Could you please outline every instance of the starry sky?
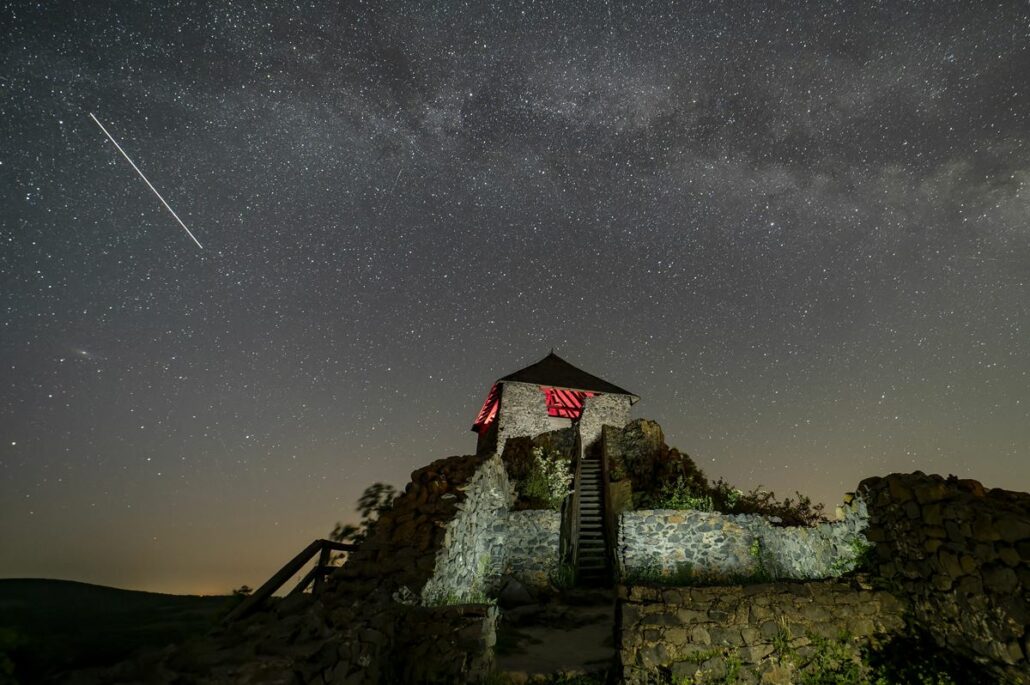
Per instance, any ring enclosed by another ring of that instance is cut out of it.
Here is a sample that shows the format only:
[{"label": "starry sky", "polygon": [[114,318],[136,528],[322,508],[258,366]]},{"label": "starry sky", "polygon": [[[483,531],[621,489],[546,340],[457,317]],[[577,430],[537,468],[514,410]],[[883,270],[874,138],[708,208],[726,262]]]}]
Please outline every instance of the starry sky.
[{"label": "starry sky", "polygon": [[[0,577],[59,577],[147,590],[212,593],[260,583],[306,543],[349,519],[362,488],[377,480],[403,486],[412,470],[436,458],[475,450],[471,423],[492,381],[555,350],[576,365],[641,395],[635,414],[660,421],[670,443],[691,454],[710,476],[835,504],[864,477],[914,469],[981,479],[986,485],[1030,490],[1030,6],[1025,2],[667,2],[49,2],[0,2],[0,309]],[[198,248],[88,116],[93,112],[203,244]]]}]

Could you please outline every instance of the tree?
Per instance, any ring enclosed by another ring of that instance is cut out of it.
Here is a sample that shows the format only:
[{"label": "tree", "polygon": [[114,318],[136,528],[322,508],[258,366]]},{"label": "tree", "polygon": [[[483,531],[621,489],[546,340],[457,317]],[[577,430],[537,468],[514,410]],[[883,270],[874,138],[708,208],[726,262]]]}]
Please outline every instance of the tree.
[{"label": "tree", "polygon": [[362,517],[358,525],[337,523],[329,535],[329,539],[338,542],[360,543],[370,535],[376,522],[380,516],[391,508],[397,493],[395,488],[391,485],[382,483],[375,483],[367,487],[359,499],[356,510]]}]

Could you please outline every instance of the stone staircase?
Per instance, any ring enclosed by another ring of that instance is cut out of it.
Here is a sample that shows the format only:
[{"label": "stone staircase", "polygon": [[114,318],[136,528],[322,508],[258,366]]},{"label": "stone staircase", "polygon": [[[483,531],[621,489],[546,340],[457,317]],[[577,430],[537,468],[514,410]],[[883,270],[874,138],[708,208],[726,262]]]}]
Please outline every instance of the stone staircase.
[{"label": "stone staircase", "polygon": [[574,484],[579,493],[578,549],[576,563],[576,571],[577,583],[581,586],[592,587],[607,586],[610,582],[610,573],[604,526],[604,512],[603,487],[600,459],[587,457],[583,459],[580,471],[580,482]]}]

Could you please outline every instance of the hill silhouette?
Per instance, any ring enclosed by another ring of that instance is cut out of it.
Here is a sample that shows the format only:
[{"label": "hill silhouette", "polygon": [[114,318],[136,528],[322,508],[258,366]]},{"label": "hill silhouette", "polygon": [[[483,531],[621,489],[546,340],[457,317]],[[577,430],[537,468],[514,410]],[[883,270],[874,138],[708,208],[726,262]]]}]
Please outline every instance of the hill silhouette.
[{"label": "hill silhouette", "polygon": [[227,611],[233,600],[230,596],[173,595],[121,589],[73,581],[48,579],[0,579],[0,632],[4,637],[0,650],[0,663],[4,651],[13,663],[15,682],[25,683],[52,680],[60,673],[67,670],[109,665],[142,648],[164,646],[205,631]]}]

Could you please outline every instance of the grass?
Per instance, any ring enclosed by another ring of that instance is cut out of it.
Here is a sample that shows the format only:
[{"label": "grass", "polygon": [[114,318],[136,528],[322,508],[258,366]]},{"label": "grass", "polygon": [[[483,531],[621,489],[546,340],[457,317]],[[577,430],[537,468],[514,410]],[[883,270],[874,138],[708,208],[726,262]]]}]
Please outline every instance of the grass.
[{"label": "grass", "polygon": [[10,662],[12,682],[27,683],[42,682],[65,670],[112,665],[140,648],[161,647],[204,632],[214,625],[237,600],[228,596],[184,596],[132,591],[62,580],[17,579],[0,581],[0,682],[4,682],[5,661]]},{"label": "grass", "polygon": [[689,562],[680,563],[672,570],[667,573],[657,559],[651,559],[640,567],[625,575],[622,582],[628,585],[641,585],[667,587],[698,587],[759,584],[770,582],[772,579],[760,559],[755,571],[748,574],[741,573],[723,574],[697,572]]}]

